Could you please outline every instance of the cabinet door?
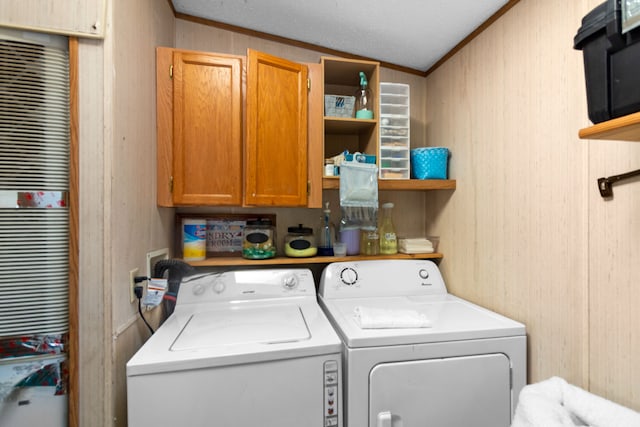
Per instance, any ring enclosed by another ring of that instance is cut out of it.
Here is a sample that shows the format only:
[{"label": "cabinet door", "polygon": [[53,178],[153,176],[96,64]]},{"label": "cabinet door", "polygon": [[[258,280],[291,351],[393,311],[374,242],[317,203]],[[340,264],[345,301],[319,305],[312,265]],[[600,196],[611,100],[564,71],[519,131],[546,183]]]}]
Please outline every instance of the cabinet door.
[{"label": "cabinet door", "polygon": [[242,58],[196,52],[174,51],[173,56],[173,203],[177,205],[240,205],[242,200]]},{"label": "cabinet door", "polygon": [[246,104],[245,180],[245,205],[280,206],[307,206],[307,170],[308,164],[307,135],[307,67],[303,65],[248,49],[247,89]]},{"label": "cabinet door", "polygon": [[308,136],[307,134],[308,160],[307,164],[308,172],[308,183],[309,181],[307,207],[310,208],[319,208],[323,207],[322,203],[323,193],[322,183],[323,169],[323,142],[324,138],[323,131],[323,120],[324,104],[323,89],[322,68],[320,63],[307,63],[308,73],[308,77],[310,82],[308,96]]}]

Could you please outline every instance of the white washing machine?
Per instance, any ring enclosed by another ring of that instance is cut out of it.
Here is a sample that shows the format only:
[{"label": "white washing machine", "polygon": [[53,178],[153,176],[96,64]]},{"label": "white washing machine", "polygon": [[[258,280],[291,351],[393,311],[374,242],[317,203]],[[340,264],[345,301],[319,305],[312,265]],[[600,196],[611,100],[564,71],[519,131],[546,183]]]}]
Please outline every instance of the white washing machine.
[{"label": "white washing machine", "polygon": [[343,364],[344,420],[346,427],[414,427],[418,426],[443,427],[510,427],[519,392],[526,382],[526,337],[524,325],[449,294],[437,265],[427,260],[373,260],[332,263],[323,270],[319,291],[320,303],[345,344]]},{"label": "white washing machine", "polygon": [[174,312],[129,361],[126,366],[127,378],[128,427],[222,426],[229,427],[301,427],[342,426],[341,400],[341,341],[318,305],[312,272],[307,269],[257,269],[189,277],[182,281]]}]

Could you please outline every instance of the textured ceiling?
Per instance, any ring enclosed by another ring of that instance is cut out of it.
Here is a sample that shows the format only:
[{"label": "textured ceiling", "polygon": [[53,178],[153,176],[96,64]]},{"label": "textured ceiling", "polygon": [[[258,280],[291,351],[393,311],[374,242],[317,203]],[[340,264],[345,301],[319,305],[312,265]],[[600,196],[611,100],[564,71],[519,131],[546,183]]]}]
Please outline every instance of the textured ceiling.
[{"label": "textured ceiling", "polygon": [[345,0],[172,0],[176,12],[282,37],[421,71],[427,70],[509,1],[501,0]]}]

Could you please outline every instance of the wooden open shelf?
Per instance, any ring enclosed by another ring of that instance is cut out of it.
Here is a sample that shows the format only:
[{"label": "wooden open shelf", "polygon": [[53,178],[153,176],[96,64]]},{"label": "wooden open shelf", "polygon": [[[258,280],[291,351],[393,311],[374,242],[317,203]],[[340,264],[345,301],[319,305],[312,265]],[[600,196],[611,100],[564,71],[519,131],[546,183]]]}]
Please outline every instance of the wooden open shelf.
[{"label": "wooden open shelf", "polygon": [[614,140],[633,141],[640,141],[640,112],[599,123],[579,131],[579,138],[584,139]]},{"label": "wooden open shelf", "polygon": [[[382,180],[378,179],[378,189],[382,191],[387,190],[391,190],[408,191],[412,190],[416,191],[429,190],[452,190],[456,189],[456,180],[444,180],[438,179],[430,180],[408,179],[391,180],[387,179]],[[340,183],[339,177],[323,177],[323,189],[335,190],[339,189]]]},{"label": "wooden open shelf", "polygon": [[189,261],[188,264],[197,267],[214,267],[237,266],[244,266],[253,265],[257,266],[272,265],[289,265],[312,264],[326,264],[336,262],[367,260],[392,259],[431,259],[438,260],[444,257],[441,253],[415,254],[404,254],[398,253],[391,255],[380,255],[372,256],[358,255],[341,257],[331,256],[321,256],[305,258],[300,258],[278,257],[262,260],[251,260],[240,257],[224,257],[208,258],[202,261]]},{"label": "wooden open shelf", "polygon": [[325,134],[332,134],[358,133],[374,128],[377,124],[377,120],[373,119],[337,118],[339,117],[324,117],[325,129]]}]

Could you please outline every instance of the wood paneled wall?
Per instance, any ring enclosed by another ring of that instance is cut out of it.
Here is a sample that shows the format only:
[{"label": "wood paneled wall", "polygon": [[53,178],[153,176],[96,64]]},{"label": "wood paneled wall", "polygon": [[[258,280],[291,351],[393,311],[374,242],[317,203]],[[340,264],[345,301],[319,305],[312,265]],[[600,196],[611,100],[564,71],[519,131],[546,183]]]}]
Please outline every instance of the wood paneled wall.
[{"label": "wood paneled wall", "polygon": [[[80,182],[79,291],[79,426],[126,426],[126,386],[125,363],[149,335],[137,315],[137,306],[129,302],[129,270],[137,267],[142,275],[146,270],[146,252],[170,245],[173,225],[173,211],[156,208],[155,199],[155,46],[173,43],[174,18],[166,2],[160,8],[154,0],[133,2],[109,2],[106,18],[112,27],[103,40],[79,39],[79,146]],[[156,316],[150,312],[152,321]]]},{"label": "wood paneled wall", "polygon": [[[442,269],[452,292],[526,323],[529,336],[529,380],[533,382],[557,375],[625,405],[640,409],[640,373],[635,361],[640,342],[635,331],[640,315],[634,304],[640,300],[634,265],[640,250],[637,181],[615,187],[613,201],[602,201],[595,186],[595,179],[637,168],[640,161],[640,143],[578,141],[577,130],[588,125],[581,53],[572,49],[572,41],[581,19],[600,0],[523,0],[426,79],[382,68],[380,80],[410,83],[412,146],[445,146],[451,149],[450,175],[459,181],[455,192],[409,192],[380,195],[381,200],[394,200],[403,216],[397,227],[400,234],[428,232],[441,235]],[[317,62],[321,54],[172,18],[168,3],[146,0],[138,2],[108,2],[107,22],[114,26],[103,41],[81,40],[79,48],[80,72],[80,339],[80,425],[125,425],[125,363],[147,336],[128,300],[128,270],[137,267],[144,270],[144,253],[172,242],[173,210],[155,207],[155,139],[154,50],[157,45],[241,54],[249,47],[297,61]],[[279,226],[318,220],[320,210],[279,210]],[[337,191],[324,193],[337,208]]]},{"label": "wood paneled wall", "polygon": [[[110,317],[106,318],[111,344],[108,362],[110,366],[109,409],[113,426],[125,426],[127,417],[126,394],[126,363],[148,337],[149,333],[137,314],[137,305],[130,303],[128,284],[130,270],[138,267],[140,275],[146,275],[146,253],[172,245],[173,209],[158,208],[156,204],[156,188],[155,47],[161,45],[171,45],[174,37],[174,17],[167,2],[154,0],[140,0],[133,2],[112,2],[112,38],[104,40],[110,61],[106,62],[105,84],[111,89],[112,103],[107,114],[112,120],[107,127],[105,169],[108,184],[104,187],[109,206],[105,213],[109,261],[107,286],[110,300]],[[153,325],[158,324],[160,309],[144,314]]]},{"label": "wood paneled wall", "polygon": [[96,101],[104,98],[103,72],[104,54],[101,43],[81,39],[79,43],[79,97],[78,101],[79,117],[79,197],[80,211],[78,317],[79,329],[79,426],[92,425],[101,425],[106,415],[105,402],[109,401],[105,394],[105,384],[109,381],[108,372],[110,365],[106,360],[105,346],[108,342],[105,337],[109,335],[107,318],[110,307],[105,303],[105,294],[107,290],[104,284],[105,263],[104,248],[103,212],[105,208],[105,202],[103,190],[104,185],[103,150],[104,106],[102,102]]},{"label": "wood paneled wall", "polygon": [[[441,251],[446,255],[441,265],[451,291],[527,324],[530,383],[555,375],[636,409],[640,408],[639,375],[632,358],[639,346],[632,325],[639,321],[632,305],[640,292],[634,287],[632,261],[640,249],[635,236],[633,185],[616,187],[614,201],[602,202],[595,185],[595,178],[631,169],[640,152],[640,144],[580,141],[576,130],[588,125],[581,52],[572,49],[572,42],[582,17],[598,3],[593,0],[574,0],[566,2],[522,0],[497,22],[426,79],[382,68],[381,80],[411,84],[412,146],[445,146],[451,148],[450,175],[459,181],[455,192],[380,194],[381,200],[395,200],[404,216],[398,228],[401,234],[428,232],[441,236]],[[320,53],[180,20],[176,20],[175,47],[243,55],[249,47],[297,61],[318,62]],[[277,217],[281,234],[289,223],[315,221],[320,212],[312,210],[280,210]],[[337,193],[325,191],[325,198],[337,207]]]},{"label": "wood paneled wall", "polygon": [[428,216],[429,227],[441,235],[441,251],[446,255],[441,265],[452,292],[524,322],[528,329],[529,382],[535,382],[556,375],[625,405],[640,409],[640,371],[634,358],[640,349],[640,337],[634,330],[640,319],[635,306],[640,297],[634,263],[639,253],[638,182],[615,188],[614,200],[602,201],[596,186],[596,178],[639,168],[640,144],[620,142],[590,142],[577,139],[577,129],[588,126],[582,53],[572,49],[573,39],[584,15],[597,5],[598,1],[523,0],[427,79],[427,144],[444,145],[452,149],[451,174],[459,183],[452,197],[433,196],[435,208]]},{"label": "wood paneled wall", "polygon": [[608,141],[591,141],[589,145],[589,259],[589,301],[590,323],[589,335],[590,343],[590,386],[591,390],[640,411],[640,369],[638,362],[640,351],[640,333],[636,330],[640,322],[640,311],[637,306],[640,301],[640,281],[638,277],[638,262],[640,252],[640,180],[632,180],[613,186],[613,200],[603,201],[596,189],[596,178],[623,173],[640,168],[640,143]]}]

